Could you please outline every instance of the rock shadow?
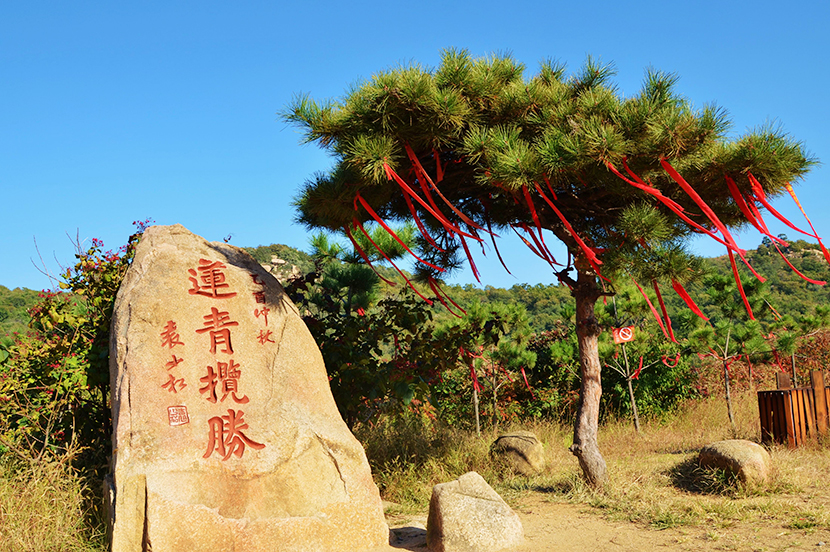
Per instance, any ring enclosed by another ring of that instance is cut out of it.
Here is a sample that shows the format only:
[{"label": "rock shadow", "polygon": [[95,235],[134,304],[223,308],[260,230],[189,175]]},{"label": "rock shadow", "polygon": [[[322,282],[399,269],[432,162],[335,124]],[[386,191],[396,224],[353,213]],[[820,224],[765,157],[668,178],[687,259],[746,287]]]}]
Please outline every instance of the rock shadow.
[{"label": "rock shadow", "polygon": [[706,467],[701,467],[696,458],[683,461],[667,471],[673,486],[690,493],[705,495],[725,495],[734,494],[739,488],[740,483],[736,475],[723,469]]},{"label": "rock shadow", "polygon": [[411,526],[407,526],[390,529],[390,545],[394,548],[406,550],[413,552],[422,552],[427,551],[426,536],[427,532],[423,527]]}]

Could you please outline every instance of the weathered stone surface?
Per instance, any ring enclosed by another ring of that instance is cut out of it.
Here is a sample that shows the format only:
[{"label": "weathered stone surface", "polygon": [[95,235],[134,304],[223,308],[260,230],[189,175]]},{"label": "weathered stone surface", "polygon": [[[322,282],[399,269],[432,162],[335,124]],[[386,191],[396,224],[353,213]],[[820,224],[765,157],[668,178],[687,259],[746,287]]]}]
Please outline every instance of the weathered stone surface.
[{"label": "weathered stone surface", "polygon": [[427,545],[432,552],[493,552],[513,547],[522,543],[524,539],[522,524],[518,516],[477,472],[469,472],[456,480],[434,486],[432,494],[427,525]]},{"label": "weathered stone surface", "polygon": [[764,448],[756,443],[745,440],[724,440],[704,446],[699,453],[699,464],[703,467],[714,467],[726,470],[736,474],[742,482],[757,484],[767,482],[770,468],[770,456]]},{"label": "weathered stone surface", "polygon": [[112,552],[133,552],[152,549],[156,552],[355,551],[387,545],[389,536],[378,494],[363,450],[337,413],[319,349],[277,281],[241,249],[222,243],[209,243],[178,225],[150,227],[145,233],[117,297],[111,337],[111,375],[114,430],[112,477],[114,492]]},{"label": "weathered stone surface", "polygon": [[503,458],[515,471],[524,475],[534,475],[544,470],[545,464],[544,447],[534,433],[526,431],[517,431],[500,435],[493,443],[490,450],[492,455]]}]

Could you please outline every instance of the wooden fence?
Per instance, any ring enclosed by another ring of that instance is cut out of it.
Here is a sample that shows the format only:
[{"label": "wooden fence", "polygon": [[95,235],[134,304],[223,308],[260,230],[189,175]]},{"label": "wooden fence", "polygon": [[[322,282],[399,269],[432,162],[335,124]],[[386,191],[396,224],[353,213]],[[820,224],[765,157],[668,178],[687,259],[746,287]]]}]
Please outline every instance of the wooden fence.
[{"label": "wooden fence", "polygon": [[787,445],[792,448],[802,445],[808,440],[827,433],[830,392],[825,386],[823,371],[812,371],[811,376],[811,387],[792,388],[789,377],[782,373],[778,374],[778,390],[758,391],[758,398],[761,427],[762,442],[767,443],[773,442]]}]

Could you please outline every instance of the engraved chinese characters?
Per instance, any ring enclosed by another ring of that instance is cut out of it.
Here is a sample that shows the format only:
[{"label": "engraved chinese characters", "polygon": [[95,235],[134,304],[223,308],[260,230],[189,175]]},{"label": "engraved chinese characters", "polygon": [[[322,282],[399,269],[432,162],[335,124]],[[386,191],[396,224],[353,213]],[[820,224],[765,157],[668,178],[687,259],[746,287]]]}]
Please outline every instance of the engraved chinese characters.
[{"label": "engraved chinese characters", "polygon": [[[238,405],[250,403],[248,396],[240,393],[239,385],[242,374],[239,363],[234,360],[232,330],[238,330],[239,322],[232,319],[230,312],[221,307],[226,301],[237,296],[238,292],[232,290],[226,275],[227,266],[222,261],[199,258],[197,266],[186,271],[190,282],[189,294],[218,300],[220,307],[211,305],[208,312],[202,316],[201,326],[195,329],[194,344],[206,349],[215,357],[219,355],[228,356],[224,361],[217,358],[205,366],[198,391],[202,398],[212,403],[224,403],[226,399]],[[250,438],[242,430],[249,429],[242,410],[227,409],[208,419],[205,430],[206,447],[203,457],[207,458],[216,452],[223,462],[234,456],[241,459],[247,446],[257,451],[263,449],[265,445]],[[188,386],[184,377],[175,377],[189,366],[185,358],[171,354],[170,360],[165,363],[166,379],[160,387],[179,396],[177,400],[196,399],[181,392]],[[160,334],[162,348],[173,349],[177,346],[185,346],[175,320],[167,320]],[[167,416],[170,426],[180,426],[190,422],[186,403],[168,406]],[[257,274],[251,274],[251,280],[259,286],[252,292],[257,303],[265,303],[265,293],[259,288],[264,284]],[[254,309],[254,317],[259,318],[262,310],[266,312],[265,320],[267,325],[267,308]],[[265,342],[259,338],[261,345]]]},{"label": "engraved chinese characters", "polygon": [[180,226],[151,227],[144,235],[117,297],[111,335],[111,368],[114,433],[111,494],[114,498],[112,548],[114,552],[148,549],[194,552],[304,550],[358,551],[387,544],[388,536],[380,500],[362,449],[341,420],[332,398],[319,350],[280,285],[243,251],[223,243],[209,243]]},{"label": "engraved chinese characters", "polygon": [[[228,460],[232,455],[241,458],[247,446],[257,450],[264,448],[264,444],[253,441],[242,430],[250,427],[243,421],[244,412],[227,409],[227,415],[212,416],[208,421],[208,445],[203,457],[207,458],[215,452],[221,456],[223,461]],[[224,402],[228,396],[237,404],[245,404],[249,402],[247,395],[238,396],[238,387],[241,376],[240,365],[236,363],[232,357],[226,362],[217,360],[215,368],[212,364],[206,366],[207,372],[199,381],[205,385],[198,390],[211,403]],[[199,269],[189,269],[190,279],[194,286],[188,292],[218,299],[234,298],[238,293],[221,288],[229,288],[224,271],[227,267],[222,262],[199,259]],[[209,313],[204,316],[203,326],[195,331],[199,334],[208,334],[210,338],[210,353],[216,355],[218,346],[221,353],[233,355],[231,328],[238,326],[238,322],[231,319],[228,311],[221,311],[213,305]],[[258,275],[252,274],[253,281],[258,282]],[[200,281],[193,277],[200,273]],[[264,292],[256,291],[261,294],[264,302]]]}]

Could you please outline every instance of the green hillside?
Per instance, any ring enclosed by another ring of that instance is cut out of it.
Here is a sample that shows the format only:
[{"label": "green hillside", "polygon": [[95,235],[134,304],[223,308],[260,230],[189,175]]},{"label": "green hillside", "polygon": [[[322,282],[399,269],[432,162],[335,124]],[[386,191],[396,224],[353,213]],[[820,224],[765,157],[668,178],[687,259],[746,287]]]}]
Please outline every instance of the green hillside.
[{"label": "green hillside", "polygon": [[[483,303],[520,303],[527,309],[534,331],[552,330],[570,307],[572,302],[568,288],[558,285],[541,285],[517,284],[508,289],[487,286],[481,288],[470,285],[450,285],[445,288],[453,300],[465,308],[476,301]],[[748,251],[747,258],[756,270],[767,278],[771,304],[780,314],[797,316],[811,313],[816,305],[830,303],[830,286],[821,286],[807,282],[790,269],[771,244],[761,244],[756,249]],[[313,259],[307,253],[286,245],[271,245],[245,248],[260,263],[271,266],[272,272],[282,278],[290,277],[293,267],[297,267],[294,272],[306,273],[314,269]],[[37,302],[38,291],[21,288],[11,290],[0,285],[0,335],[26,330],[29,318],[26,311]],[[797,239],[782,251],[792,265],[811,279],[830,281],[830,268],[818,246]],[[706,270],[732,274],[728,258],[724,256],[705,260]],[[673,311],[686,308],[681,300],[669,289],[665,294],[667,305]],[[689,292],[701,306],[707,305],[707,298],[698,284],[690,287]],[[437,302],[434,313],[439,320],[452,316]],[[753,278],[742,264],[740,270],[743,279],[747,280]],[[384,295],[392,295],[398,291],[384,284]],[[384,276],[395,278],[394,270],[382,268]],[[275,258],[286,262],[273,263]]]},{"label": "green hillside", "polygon": [[0,285],[0,337],[16,332],[25,332],[28,327],[29,317],[27,310],[33,306],[38,301],[38,292],[36,291],[24,288],[16,288],[12,290]]}]

